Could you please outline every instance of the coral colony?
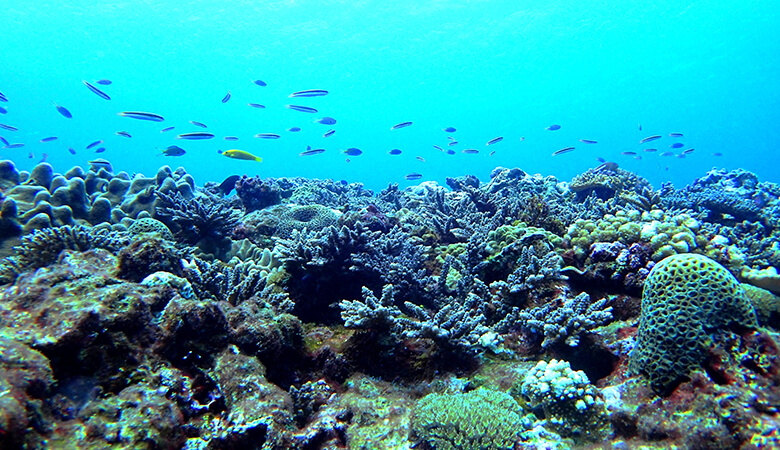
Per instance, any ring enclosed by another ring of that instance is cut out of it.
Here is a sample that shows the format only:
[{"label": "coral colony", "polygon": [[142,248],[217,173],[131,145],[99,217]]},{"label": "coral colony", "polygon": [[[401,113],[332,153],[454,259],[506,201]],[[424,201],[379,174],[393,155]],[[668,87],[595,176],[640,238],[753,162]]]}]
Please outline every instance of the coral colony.
[{"label": "coral colony", "polygon": [[0,162],[0,236],[3,254],[0,277],[0,448],[200,449],[427,449],[444,450],[641,448],[744,449],[780,448],[780,364],[778,346],[780,319],[780,187],[743,170],[710,172],[682,190],[666,184],[657,191],[639,175],[605,164],[565,182],[516,169],[496,168],[485,183],[472,176],[447,179],[447,188],[428,181],[402,190],[394,184],[376,194],[355,183],[297,178],[234,177],[200,186],[183,168],[162,167],[153,177],[116,172],[106,160],[95,160],[89,169],[76,167],[61,175],[43,162],[29,172],[18,171],[11,161]]}]

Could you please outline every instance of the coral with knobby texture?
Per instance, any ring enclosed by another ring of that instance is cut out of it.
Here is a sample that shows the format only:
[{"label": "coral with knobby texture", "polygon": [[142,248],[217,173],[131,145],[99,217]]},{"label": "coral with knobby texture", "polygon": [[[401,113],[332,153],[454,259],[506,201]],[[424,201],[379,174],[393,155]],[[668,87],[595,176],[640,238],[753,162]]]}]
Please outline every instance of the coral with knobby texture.
[{"label": "coral with knobby texture", "polygon": [[582,334],[607,323],[612,320],[612,307],[606,307],[607,299],[603,298],[591,303],[590,296],[584,292],[572,298],[557,299],[541,306],[521,311],[516,307],[496,328],[514,327],[527,328],[538,335],[544,337],[541,348],[547,348],[562,341],[571,346],[577,346]]},{"label": "coral with knobby texture", "polygon": [[530,406],[542,409],[548,426],[564,437],[573,437],[589,441],[600,441],[608,435],[608,414],[600,392],[590,382],[584,372],[572,370],[568,362],[554,359],[548,362],[541,361],[525,375],[521,388],[522,394],[528,398]]},{"label": "coral with knobby texture", "polygon": [[583,199],[592,193],[600,198],[605,199],[624,196],[628,194],[641,195],[645,198],[653,189],[649,182],[640,176],[628,171],[616,167],[614,170],[604,169],[591,169],[575,177],[569,184],[570,189],[578,194],[578,198]]},{"label": "coral with knobby texture", "polygon": [[116,252],[128,245],[130,241],[128,234],[80,226],[63,226],[61,227],[42,229],[22,238],[22,244],[14,249],[15,255],[5,259],[0,265],[0,284],[5,284],[11,282],[21,273],[27,270],[43,267],[54,262],[63,250],[69,250],[85,251],[96,248],[105,249],[112,252]]},{"label": "coral with knobby texture", "polygon": [[705,358],[711,333],[731,325],[753,328],[757,327],[757,319],[753,308],[736,279],[725,268],[705,256],[693,254],[682,254],[668,257],[655,266],[646,280],[642,300],[642,307],[636,345],[631,354],[629,368],[632,373],[641,373],[647,376],[653,389],[659,393],[667,393],[682,379],[701,366]]},{"label": "coral with knobby texture", "polygon": [[508,394],[483,388],[479,388],[467,393],[443,394],[431,393],[419,400],[412,417],[412,431],[419,440],[438,450],[509,450],[513,449],[521,434],[530,424],[523,417],[522,409],[514,399]]},{"label": "coral with knobby texture", "polygon": [[267,179],[263,179],[258,176],[250,177],[245,175],[236,181],[235,186],[237,196],[240,198],[245,211],[248,213],[266,208],[270,206],[278,204],[282,202],[283,189],[278,182],[271,178]]},{"label": "coral with knobby texture", "polygon": [[182,275],[181,259],[183,255],[171,242],[160,238],[156,235],[136,237],[117,253],[119,270],[118,277],[135,282],[139,282],[152,273],[160,271],[169,272],[175,275]]}]

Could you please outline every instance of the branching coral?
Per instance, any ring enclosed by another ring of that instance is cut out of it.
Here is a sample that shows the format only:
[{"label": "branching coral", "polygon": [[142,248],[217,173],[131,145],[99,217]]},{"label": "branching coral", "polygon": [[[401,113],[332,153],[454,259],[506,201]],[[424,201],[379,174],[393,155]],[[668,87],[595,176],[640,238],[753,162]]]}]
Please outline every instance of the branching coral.
[{"label": "branching coral", "polygon": [[162,205],[157,207],[157,215],[173,225],[176,238],[187,244],[196,245],[209,252],[219,252],[226,245],[223,241],[231,234],[238,221],[237,212],[225,204],[204,196],[187,199],[177,192],[173,195],[158,191],[157,195]]}]

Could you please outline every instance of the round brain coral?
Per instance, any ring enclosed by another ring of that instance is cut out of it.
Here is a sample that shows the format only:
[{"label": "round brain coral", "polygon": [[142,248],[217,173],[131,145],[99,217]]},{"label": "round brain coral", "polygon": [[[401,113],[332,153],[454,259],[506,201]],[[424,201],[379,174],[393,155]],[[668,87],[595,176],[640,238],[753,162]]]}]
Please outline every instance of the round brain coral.
[{"label": "round brain coral", "polygon": [[311,231],[318,231],[332,225],[337,223],[339,216],[337,212],[327,207],[321,205],[313,204],[314,205],[294,206],[280,215],[278,224],[275,232],[275,236],[285,238],[290,238],[294,229],[302,230],[305,228]]},{"label": "round brain coral", "polygon": [[667,393],[683,378],[698,367],[705,358],[711,331],[735,325],[752,328],[758,327],[755,312],[737,280],[721,265],[709,258],[695,254],[680,254],[666,257],[654,267],[646,279],[642,298],[641,313],[636,345],[630,357],[629,368],[632,373],[643,373],[648,377],[654,390],[659,393]]}]

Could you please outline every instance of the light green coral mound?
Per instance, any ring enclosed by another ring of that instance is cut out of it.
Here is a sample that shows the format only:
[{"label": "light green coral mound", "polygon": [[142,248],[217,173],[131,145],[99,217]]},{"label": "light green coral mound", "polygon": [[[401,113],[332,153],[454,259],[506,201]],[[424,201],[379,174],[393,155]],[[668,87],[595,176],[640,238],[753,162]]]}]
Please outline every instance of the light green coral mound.
[{"label": "light green coral mound", "polygon": [[412,430],[417,437],[437,450],[487,450],[512,449],[526,427],[523,420],[521,406],[508,394],[483,388],[479,388],[467,393],[445,394],[433,393],[425,396],[418,403],[412,418]]},{"label": "light green coral mound", "polygon": [[657,262],[670,255],[689,252],[699,247],[703,238],[697,236],[700,226],[698,221],[686,214],[668,215],[660,210],[653,210],[648,212],[632,211],[619,211],[614,215],[607,215],[597,221],[580,219],[570,226],[566,236],[567,241],[574,249],[577,256],[583,258],[587,255],[592,244],[598,242],[612,242],[619,241],[627,245],[638,242],[648,243],[653,252],[652,259]]},{"label": "light green coral mound", "polygon": [[645,374],[656,392],[665,393],[678,381],[700,366],[705,357],[711,331],[734,324],[752,328],[757,327],[756,315],[741,286],[731,273],[718,263],[702,255],[692,254],[681,254],[668,257],[655,266],[646,279],[642,298],[641,313],[636,345],[630,356],[629,368],[631,372]]}]

